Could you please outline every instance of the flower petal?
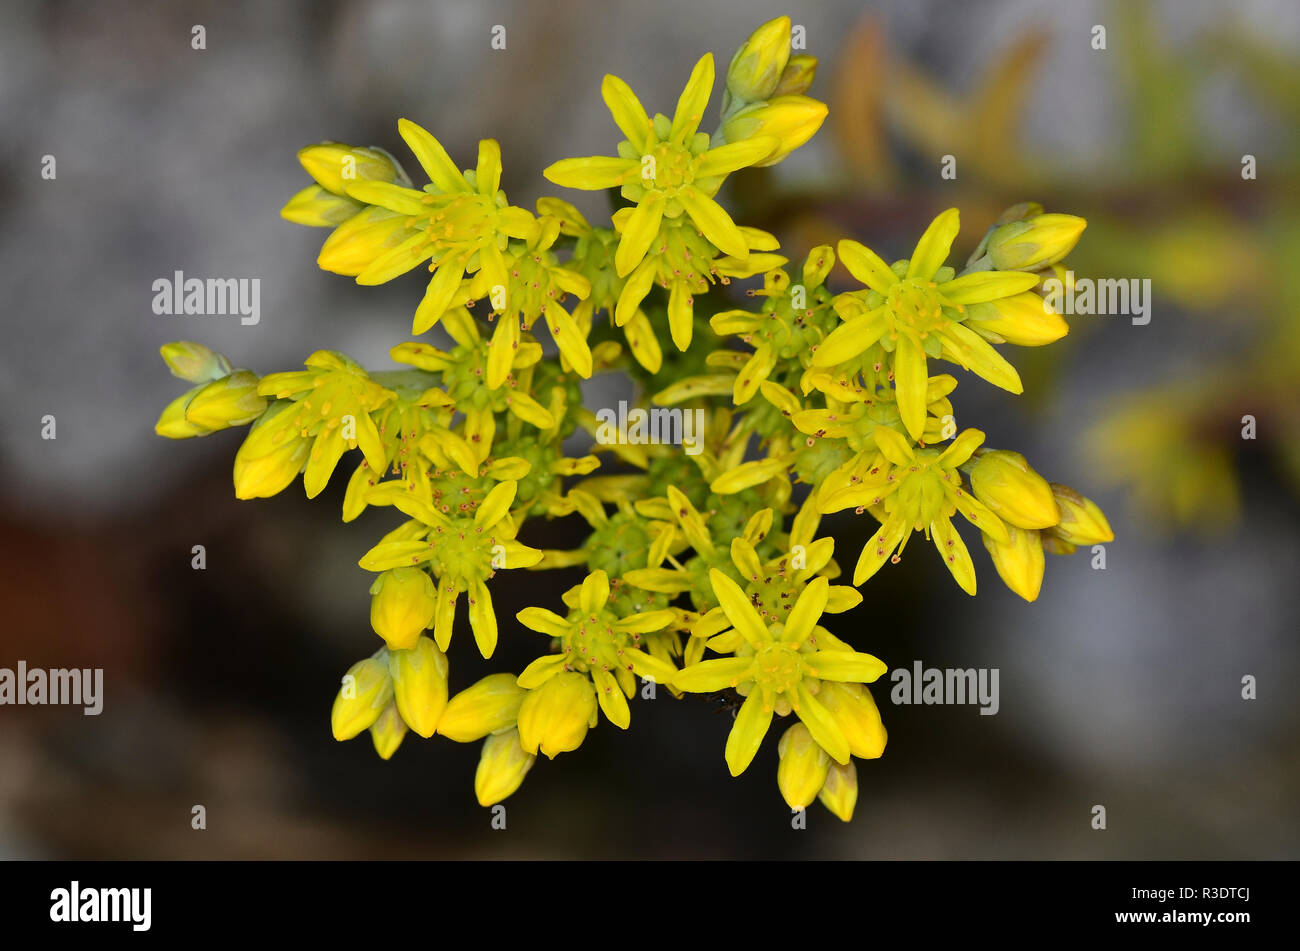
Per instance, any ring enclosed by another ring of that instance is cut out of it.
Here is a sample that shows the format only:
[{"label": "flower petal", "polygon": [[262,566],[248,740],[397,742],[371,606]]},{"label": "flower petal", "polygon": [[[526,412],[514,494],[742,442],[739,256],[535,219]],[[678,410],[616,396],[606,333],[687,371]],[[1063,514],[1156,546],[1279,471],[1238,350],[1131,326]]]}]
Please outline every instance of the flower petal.
[{"label": "flower petal", "polygon": [[894,356],[895,392],[901,420],[913,440],[919,440],[925,427],[926,415],[927,365],[924,351],[917,341],[908,333],[900,333],[896,343]]},{"label": "flower petal", "polygon": [[850,750],[848,741],[834,718],[824,705],[811,694],[806,683],[801,681],[797,687],[798,706],[796,710],[799,719],[803,722],[819,745],[838,763],[842,765],[849,763]]},{"label": "flower petal", "polygon": [[702,119],[711,94],[715,76],[713,55],[707,52],[697,62],[676,106],[671,127],[670,139],[680,145],[686,144],[690,137],[694,135]]},{"label": "flower petal", "polygon": [[860,683],[870,683],[876,680],[888,670],[888,666],[872,655],[853,651],[838,651],[827,650],[810,653],[804,657],[805,662],[812,670],[813,675],[821,680]]},{"label": "flower petal", "polygon": [[498,142],[493,139],[484,139],[479,142],[478,156],[475,176],[478,193],[489,197],[494,197],[499,189],[502,170],[501,152]]},{"label": "flower petal", "polygon": [[938,285],[938,292],[953,304],[965,305],[991,301],[1015,295],[1027,291],[1038,283],[1039,278],[1037,274],[1013,271],[984,271],[967,274]]},{"label": "flower petal", "polygon": [[918,242],[909,263],[906,275],[908,279],[930,280],[946,260],[960,227],[958,209],[951,208],[943,212],[932,221]]},{"label": "flower petal", "polygon": [[824,577],[819,577],[810,582],[798,598],[785,621],[781,641],[786,644],[797,646],[809,637],[825,609],[828,598],[829,580]]},{"label": "flower petal", "polygon": [[424,128],[402,117],[398,122],[399,132],[434,185],[443,193],[468,192],[468,186],[462,174],[451,159],[439,141]]},{"label": "flower petal", "polygon": [[739,585],[724,573],[711,567],[709,574],[712,589],[726,616],[747,641],[756,648],[771,642],[772,639],[767,627]]},{"label": "flower petal", "polygon": [[625,277],[641,263],[652,244],[658,236],[661,223],[664,204],[662,196],[657,195],[637,205],[625,222],[623,232],[615,256],[615,266],[618,277]]},{"label": "flower petal", "polygon": [[601,89],[602,97],[616,124],[634,147],[641,152],[645,152],[652,127],[652,123],[641,103],[627,83],[620,78],[608,73],[602,80]]},{"label": "flower petal", "polygon": [[749,766],[757,752],[770,726],[773,714],[772,708],[765,703],[761,691],[756,689],[752,691],[739,710],[725,747],[725,758],[732,776],[739,776]]},{"label": "flower petal", "polygon": [[640,167],[635,161],[616,157],[602,156],[562,159],[543,170],[543,176],[556,185],[583,190],[599,190],[620,186],[626,182],[631,171]]},{"label": "flower petal", "polygon": [[749,249],[744,237],[726,211],[716,202],[691,185],[678,190],[677,197],[692,220],[708,240],[726,254],[743,259],[749,255]]},{"label": "flower petal", "polygon": [[675,672],[670,679],[671,686],[687,692],[698,693],[710,693],[730,688],[752,678],[753,659],[729,657],[702,661]]},{"label": "flower petal", "polygon": [[883,295],[887,294],[890,287],[898,281],[898,277],[892,270],[875,252],[858,242],[847,239],[838,242],[837,248],[839,257],[852,276],[865,285]]}]

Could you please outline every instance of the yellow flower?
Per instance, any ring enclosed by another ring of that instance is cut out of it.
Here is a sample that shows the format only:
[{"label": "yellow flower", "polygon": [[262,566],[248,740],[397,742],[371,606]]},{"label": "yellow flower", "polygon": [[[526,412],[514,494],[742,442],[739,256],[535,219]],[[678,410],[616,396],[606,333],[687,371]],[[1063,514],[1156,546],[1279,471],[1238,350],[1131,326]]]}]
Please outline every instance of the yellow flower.
[{"label": "yellow flower", "polygon": [[528,568],[542,558],[539,550],[520,545],[514,538],[517,529],[509,511],[517,490],[517,482],[510,480],[496,485],[472,514],[449,516],[415,498],[396,504],[415,519],[369,550],[360,560],[360,566],[370,571],[384,571],[395,567],[429,565],[438,580],[434,635],[438,647],[445,652],[451,639],[457,602],[461,591],[467,592],[470,624],[482,657],[490,657],[495,649],[498,634],[497,623],[486,581],[499,569]]},{"label": "yellow flower", "polygon": [[597,713],[596,693],[588,676],[574,672],[560,672],[549,678],[539,687],[529,690],[520,707],[518,717],[519,741],[524,752],[535,755],[540,752],[552,759],[560,753],[576,750],[581,744],[589,728],[595,725]]},{"label": "yellow flower", "polygon": [[[308,497],[313,498],[323,490],[345,450],[359,447],[373,471],[382,472],[387,462],[379,432],[370,414],[395,398],[393,392],[371,380],[365,370],[344,354],[333,351],[317,351],[304,361],[309,370],[270,374],[261,380],[257,388],[258,394],[290,400],[289,409],[278,413],[275,420],[276,429],[271,437],[276,443],[297,438],[310,444],[304,476],[304,488]],[[238,478],[239,460],[237,456],[236,494],[243,498]],[[256,432],[255,428],[244,445],[252,441]]]},{"label": "yellow flower", "polygon": [[596,689],[596,697],[605,717],[621,729],[627,729],[631,714],[626,699],[635,695],[636,675],[667,684],[676,672],[675,668],[641,649],[641,635],[661,631],[676,619],[675,611],[658,610],[621,616],[610,607],[610,586],[607,574],[602,570],[595,570],[576,591],[576,603],[566,619],[544,608],[532,607],[519,611],[516,618],[526,627],[558,639],[563,653],[545,655],[532,662],[518,677],[520,687],[536,689],[561,673],[574,671],[590,677]]},{"label": "yellow flower", "polygon": [[770,155],[777,144],[765,137],[711,148],[708,134],[697,132],[714,83],[713,54],[705,54],[697,63],[679,100],[672,120],[659,114],[652,121],[630,87],[620,78],[607,74],[602,83],[602,95],[625,140],[618,146],[619,157],[570,158],[555,163],[542,172],[549,181],[562,186],[590,190],[620,187],[623,197],[637,204],[625,222],[614,261],[618,276],[627,276],[635,269],[659,237],[661,222],[687,216],[699,232],[720,251],[743,261],[750,248],[731,217],[713,198],[727,175]]},{"label": "yellow flower", "polygon": [[968,305],[993,301],[1027,291],[1038,283],[1034,275],[1021,272],[983,271],[957,276],[944,263],[959,229],[959,213],[954,207],[936,217],[918,243],[910,260],[890,266],[860,243],[848,240],[839,242],[839,257],[855,278],[867,286],[865,290],[839,295],[834,306],[844,321],[817,350],[813,361],[815,366],[836,366],[880,343],[891,356],[899,409],[908,434],[918,440],[924,430],[928,357],[940,357],[963,366],[997,386],[1017,394],[1024,390],[1016,370],[987,342],[964,324]]},{"label": "yellow flower", "polygon": [[711,568],[708,576],[726,618],[745,641],[736,657],[706,660],[678,671],[671,685],[688,692],[714,692],[731,687],[746,696],[726,744],[726,760],[733,776],[746,770],[758,749],[779,706],[798,715],[818,744],[838,763],[847,763],[850,753],[850,743],[832,715],[815,695],[824,681],[871,682],[885,672],[886,666],[873,656],[846,649],[818,650],[813,643],[817,621],[827,606],[829,583],[826,578],[814,578],[797,600],[784,623],[768,626],[749,602],[742,589],[722,572]]},{"label": "yellow flower", "polygon": [[980,530],[1004,543],[1008,538],[1006,527],[990,509],[964,489],[958,469],[985,438],[981,431],[966,429],[944,449],[914,449],[903,436],[889,429],[877,429],[876,439],[882,458],[893,466],[876,465],[877,474],[836,492],[826,500],[828,511],[853,506],[874,506],[881,514],[882,528],[865,544],[854,571],[854,585],[860,585],[877,571],[888,557],[897,562],[912,531],[926,531],[954,578],[967,594],[976,594],[975,570],[968,551],[950,519],[957,511]]},{"label": "yellow flower", "polygon": [[455,301],[465,276],[476,273],[484,290],[509,283],[504,253],[510,238],[527,238],[534,226],[534,218],[526,209],[510,206],[499,186],[502,168],[499,145],[489,138],[480,142],[476,169],[459,171],[435,136],[411,121],[400,119],[399,131],[432,182],[421,191],[396,182],[358,179],[344,184],[346,196],[368,207],[336,228],[326,241],[317,260],[323,269],[354,277],[360,285],[382,284],[429,260],[433,274],[413,321],[414,334],[428,330]]}]

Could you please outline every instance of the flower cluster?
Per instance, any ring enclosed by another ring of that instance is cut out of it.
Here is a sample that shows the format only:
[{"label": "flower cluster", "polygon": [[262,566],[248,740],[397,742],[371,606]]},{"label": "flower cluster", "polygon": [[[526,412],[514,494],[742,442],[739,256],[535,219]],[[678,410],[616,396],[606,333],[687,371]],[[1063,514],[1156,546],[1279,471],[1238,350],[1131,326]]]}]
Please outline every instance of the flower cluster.
[{"label": "flower cluster", "polygon": [[[624,81],[606,75],[601,91],[622,138],[611,156],[560,159],[543,173],[560,187],[613,190],[625,204],[601,227],[558,196],[540,199],[534,212],[507,202],[497,142],[481,141],[474,168],[461,170],[433,134],[403,118],[397,128],[429,182],[419,187],[387,151],[327,142],[298,154],[313,181],[281,210],[288,221],[331,229],[318,264],[365,285],[388,282],[421,265],[430,273],[408,340],[390,350],[398,369],[367,370],[340,352],[316,351],[300,370],[260,376],[193,342],[167,344],[162,354],[173,373],[195,385],[163,411],[157,433],[179,439],[252,423],[234,464],[237,497],[271,497],[302,475],[307,496],[318,496],[349,449],[361,450],[343,496],[344,522],[371,506],[391,507],[404,519],[359,558],[372,573],[370,622],[383,646],[348,670],[333,706],[332,732],[341,741],[368,731],[381,758],[392,756],[408,733],[483,744],[474,790],[484,806],[514,794],[537,759],[575,751],[601,720],[626,730],[634,698],[698,693],[731,696],[739,707],[722,757],[733,776],[748,768],[778,718],[778,789],[793,809],[819,801],[847,822],[858,798],[857,761],[881,757],[887,735],[869,688],[888,668],[832,632],[833,618],[861,603],[860,587],[923,532],[963,591],[976,593],[975,564],[952,519],[958,512],[979,534],[1002,581],[1028,601],[1039,594],[1045,558],[1112,538],[1101,510],[1070,487],[1047,482],[1016,452],[985,448],[979,429],[957,430],[951,401],[958,367],[1015,394],[1022,381],[998,346],[1050,344],[1068,330],[1040,292],[1084,230],[1082,219],[1021,204],[993,225],[960,272],[947,262],[960,225],[956,208],[938,215],[908,258],[890,263],[854,239],[814,248],[793,268],[772,234],[737,223],[717,199],[727,177],[743,169],[778,163],[817,132],[827,107],[807,96],[817,61],[790,52],[791,21],[782,16],[757,30],[731,60],[717,128],[701,131],[715,81],[712,55],[699,59],[671,115],[651,115]],[[580,382],[599,372],[627,372],[643,389],[633,413],[678,420],[678,436],[657,442],[623,438],[583,403]],[[462,604],[477,653],[491,658],[501,637],[547,636],[523,671],[492,674],[452,695],[449,655]],[[554,603],[499,618],[492,604],[499,571],[581,569],[585,578]],[[878,522],[845,584],[822,517],[848,508]],[[545,549],[537,520],[580,517],[591,531],[576,550]],[[749,307],[723,301],[731,281],[750,278]],[[565,455],[582,432],[595,437],[587,456]],[[436,325],[448,338],[442,350],[426,335]],[[699,423],[684,446],[683,413]],[[833,290],[836,264],[849,280]]]}]

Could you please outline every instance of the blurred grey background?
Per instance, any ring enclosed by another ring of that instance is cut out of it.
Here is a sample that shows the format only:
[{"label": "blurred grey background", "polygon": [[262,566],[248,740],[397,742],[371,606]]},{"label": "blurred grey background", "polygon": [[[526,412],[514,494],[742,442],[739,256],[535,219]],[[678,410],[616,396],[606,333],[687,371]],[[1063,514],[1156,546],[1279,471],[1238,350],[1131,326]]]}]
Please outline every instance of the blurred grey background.
[{"label": "blurred grey background", "polygon": [[[311,505],[296,486],[272,501],[236,502],[229,483],[237,432],[177,443],[153,435],[157,413],[181,390],[156,353],[166,340],[196,339],[261,372],[294,368],[315,348],[339,349],[374,367],[405,337],[422,286],[416,277],[369,289],[315,268],[323,232],[283,222],[277,209],[308,181],[293,153],[321,139],[385,146],[416,172],[395,130],[399,115],[426,125],[466,167],[481,136],[500,140],[511,202],[528,206],[551,190],[539,170],[559,157],[609,153],[618,138],[598,95],[603,73],[623,76],[651,109],[669,112],[695,58],[712,49],[721,67],[759,22],[789,12],[823,63],[813,93],[837,108],[859,80],[848,67],[868,22],[884,64],[907,62],[960,99],[1022,30],[1039,30],[1045,46],[1016,126],[1041,175],[1031,183],[939,179],[935,157],[891,129],[878,142],[893,155],[888,186],[866,187],[845,144],[854,132],[827,128],[761,185],[789,199],[751,206],[793,248],[827,221],[894,258],[906,255],[929,217],[950,203],[963,206],[963,252],[1005,204],[1032,198],[1089,218],[1123,215],[1143,189],[1135,162],[1117,7],[1095,2],[724,2],[720,0],[89,3],[6,1],[0,39],[0,262],[5,318],[0,360],[0,599],[0,665],[105,667],[105,712],[0,706],[0,856],[10,858],[351,857],[1296,858],[1298,849],[1296,494],[1262,457],[1242,455],[1240,518],[1215,535],[1158,526],[1095,469],[1079,438],[1107,401],[1149,380],[1189,380],[1221,358],[1218,332],[1157,293],[1152,325],[1103,322],[1071,335],[1037,377],[1044,394],[1019,402],[970,379],[956,392],[961,419],[1102,503],[1117,533],[1104,571],[1091,570],[1086,553],[1050,561],[1042,597],[1030,606],[1003,589],[979,551],[980,597],[968,600],[921,549],[875,578],[837,633],[895,666],[999,667],[1002,709],[893,706],[885,683],[875,690],[891,739],[883,759],[860,765],[857,818],[845,826],[815,804],[806,831],[793,831],[775,783],[775,740],[740,781],[728,778],[721,754],[730,718],[691,698],[638,709],[627,736],[603,724],[576,753],[538,764],[508,806],[509,829],[496,833],[471,793],[477,748],[410,736],[391,763],[379,762],[365,736],[343,746],[330,739],[327,714],[341,672],[374,646],[360,555],[390,525],[382,513],[340,524],[341,480]],[[1196,164],[1162,176],[1169,208],[1197,199],[1205,168],[1231,181],[1244,151],[1272,170],[1294,161],[1292,132],[1250,86],[1214,76],[1175,120],[1196,136]],[[1300,48],[1300,7],[1283,1],[1153,3],[1149,16],[1172,51],[1230,32],[1254,36],[1286,58]],[[261,279],[261,323],[152,314],[152,281],[173,273]],[[539,652],[537,635],[511,630],[491,665],[453,648],[453,689]],[[554,601],[555,577],[530,576],[499,614]],[[841,563],[855,558],[864,525],[839,522]],[[556,522],[546,547],[573,544],[581,526]],[[1092,25],[1109,24],[1112,50],[1089,49]],[[595,217],[604,212],[602,195],[564,195]],[[190,570],[191,545],[207,546],[207,571]],[[208,830],[190,829],[191,805],[207,806]],[[1245,674],[1259,678],[1258,700],[1240,699]],[[1107,806],[1108,829],[1089,827],[1094,804]],[[507,50],[490,49],[493,25],[507,27]],[[56,156],[57,179],[41,179],[42,156]],[[57,440],[40,438],[44,415],[57,418]],[[192,25],[206,27],[206,50],[191,49]],[[1289,179],[1277,200],[1295,204]]]}]

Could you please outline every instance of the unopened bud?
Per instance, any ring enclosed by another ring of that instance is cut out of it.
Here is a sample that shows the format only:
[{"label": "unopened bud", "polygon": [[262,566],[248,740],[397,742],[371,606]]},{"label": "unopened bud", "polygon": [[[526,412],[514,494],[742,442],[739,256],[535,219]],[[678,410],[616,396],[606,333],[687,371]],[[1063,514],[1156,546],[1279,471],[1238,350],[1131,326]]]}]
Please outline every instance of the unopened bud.
[{"label": "unopened bud", "polygon": [[446,656],[429,637],[419,636],[415,645],[411,649],[391,650],[389,656],[389,670],[393,681],[396,706],[405,722],[420,736],[427,738],[434,734],[448,701],[448,676],[449,666]]},{"label": "unopened bud", "polygon": [[400,745],[408,730],[408,726],[401,716],[395,704],[390,702],[370,728],[370,732],[375,750],[382,760],[389,760]]},{"label": "unopened bud", "polygon": [[392,651],[403,651],[414,647],[422,632],[432,624],[437,605],[436,587],[426,570],[415,567],[399,567],[382,572],[369,589],[372,595],[370,619],[373,628]]},{"label": "unopened bud", "polygon": [[1000,270],[1037,270],[1060,261],[1074,248],[1087,225],[1086,220],[1075,215],[1048,213],[998,226],[988,238],[986,250],[994,268]]},{"label": "unopened bud", "polygon": [[767,22],[754,31],[733,57],[727,72],[727,90],[734,98],[743,102],[754,102],[769,99],[779,83],[790,57],[791,23],[789,16],[781,16]]},{"label": "unopened bud", "polygon": [[347,672],[333,705],[331,721],[334,738],[341,741],[351,739],[374,724],[393,699],[393,689],[387,663],[386,650],[381,648],[379,652],[353,665]]},{"label": "unopened bud", "polygon": [[173,375],[192,383],[202,383],[216,380],[230,373],[232,368],[228,360],[222,355],[201,344],[189,341],[175,341],[163,345],[160,349],[160,353]]},{"label": "unopened bud", "polygon": [[854,761],[850,760],[846,765],[831,764],[826,780],[818,796],[820,802],[838,818],[845,822],[851,821],[855,807],[858,794],[857,770]]},{"label": "unopened bud", "polygon": [[437,733],[457,742],[470,742],[514,725],[522,702],[528,691],[517,686],[515,674],[499,673],[487,676],[451,698],[438,721]]},{"label": "unopened bud", "polygon": [[1004,521],[1019,528],[1040,529],[1055,525],[1061,517],[1051,486],[1044,478],[1031,468],[1023,455],[1017,452],[990,449],[978,455],[969,468],[971,486],[975,496]]},{"label": "unopened bud", "polygon": [[777,164],[812,137],[821,126],[827,114],[827,104],[801,95],[780,97],[742,109],[724,123],[723,133],[728,144],[761,136],[775,138],[779,144],[767,158],[753,164],[758,167]]},{"label": "unopened bud", "polygon": [[779,763],[777,775],[778,785],[783,797],[792,809],[806,808],[816,798],[826,779],[832,759],[813,738],[811,733],[802,722],[795,722],[782,736],[778,746]]},{"label": "unopened bud", "polygon": [[594,688],[586,675],[571,671],[555,675],[539,687],[528,692],[519,709],[518,722],[520,741],[525,752],[535,754],[539,751],[552,759],[560,753],[575,750],[580,746],[595,717],[597,704]]},{"label": "unopened bud", "polygon": [[475,776],[475,794],[480,805],[487,807],[506,799],[518,789],[537,758],[525,752],[521,746],[517,728],[486,737]]},{"label": "unopened bud", "polygon": [[1044,574],[1045,562],[1043,547],[1039,531],[1017,528],[1009,523],[1007,527],[1008,541],[1003,543],[981,533],[981,537],[999,575],[1009,589],[1027,601],[1033,602],[1039,595]]},{"label": "unopened bud", "polygon": [[258,418],[266,409],[268,401],[257,393],[259,377],[250,371],[241,369],[206,385],[195,395],[186,408],[185,413],[186,419],[193,424],[214,431],[246,424]]},{"label": "unopened bud", "polygon": [[1114,535],[1103,512],[1096,504],[1068,486],[1052,482],[1051,487],[1056,499],[1061,515],[1059,523],[1049,530],[1051,534],[1071,545],[1086,546],[1113,541]]}]

